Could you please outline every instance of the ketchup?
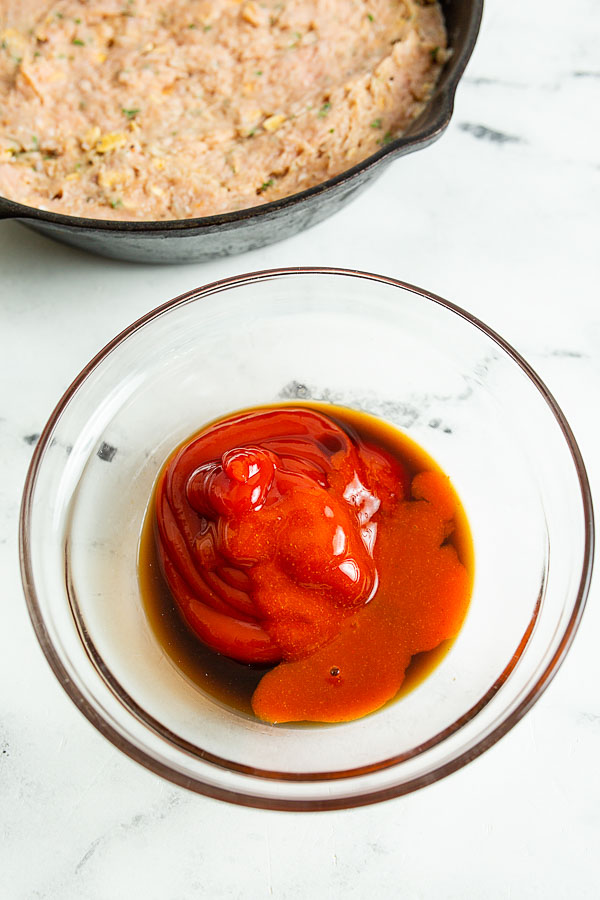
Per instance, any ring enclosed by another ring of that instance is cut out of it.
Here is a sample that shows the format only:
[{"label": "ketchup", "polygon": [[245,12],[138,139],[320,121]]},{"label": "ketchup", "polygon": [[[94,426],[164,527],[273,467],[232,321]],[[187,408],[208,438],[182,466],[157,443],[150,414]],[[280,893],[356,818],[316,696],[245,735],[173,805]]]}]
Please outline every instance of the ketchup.
[{"label": "ketchup", "polygon": [[157,518],[160,556],[165,576],[181,613],[190,628],[205,643],[222,654],[247,663],[269,663],[305,657],[338,633],[342,620],[370,601],[378,582],[373,554],[377,530],[374,518],[381,507],[403,497],[409,478],[398,462],[372,446],[359,447],[336,423],[311,409],[283,408],[239,415],[210,427],[179,451],[162,474],[157,488]]},{"label": "ketchup", "polygon": [[260,681],[251,701],[255,715],[268,721],[337,721],[354,718],[374,710],[398,691],[411,657],[455,635],[465,615],[471,580],[448,539],[452,532],[457,501],[446,477],[437,470],[411,474],[403,461],[317,410],[303,406],[250,410],[209,426],[175,452],[161,472],[156,491],[157,548],[162,571],[180,615],[196,638],[219,654],[246,664],[275,666]]}]

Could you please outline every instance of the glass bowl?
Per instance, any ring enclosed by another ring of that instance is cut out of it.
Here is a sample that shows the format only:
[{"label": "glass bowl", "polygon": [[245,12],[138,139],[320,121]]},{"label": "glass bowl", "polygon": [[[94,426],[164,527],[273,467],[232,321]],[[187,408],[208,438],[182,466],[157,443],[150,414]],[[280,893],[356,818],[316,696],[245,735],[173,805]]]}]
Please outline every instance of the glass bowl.
[{"label": "glass bowl", "polygon": [[[569,426],[547,389],[523,359],[494,332],[462,310],[425,291],[386,277],[333,269],[286,269],[255,273],[211,284],[172,300],[130,326],[89,363],[58,404],[39,441],[26,482],[21,515],[21,570],[30,613],[41,646],[64,689],[89,720],[120,749],[153,771],[199,793],[251,806],[281,809],[330,809],[361,805],[403,794],[443,777],[477,756],[505,734],[540,696],[563,660],[582,615],[592,569],[593,513],[585,468]],[[366,410],[403,429],[437,460],[453,481],[469,519],[475,544],[475,588],[466,621],[450,651],[429,677],[408,694],[361,720],[328,726],[271,726],[222,706],[184,678],[158,643],[141,606],[136,557],[144,517],[158,472],[174,447],[208,421],[245,407],[310,399]]]}]

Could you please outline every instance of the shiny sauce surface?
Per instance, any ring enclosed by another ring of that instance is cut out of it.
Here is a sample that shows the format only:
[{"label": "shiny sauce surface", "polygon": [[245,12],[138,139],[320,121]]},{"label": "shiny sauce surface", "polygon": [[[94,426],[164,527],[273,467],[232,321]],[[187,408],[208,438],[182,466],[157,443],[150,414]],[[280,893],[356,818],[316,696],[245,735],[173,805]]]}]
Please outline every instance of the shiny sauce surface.
[{"label": "shiny sauce surface", "polygon": [[446,476],[424,451],[398,430],[367,414],[322,404],[251,409],[208,426],[176,449],[163,468],[147,515],[140,544],[139,571],[142,600],[157,640],[186,679],[224,704],[267,721],[342,721],[363,716],[418,685],[444,656],[464,619],[471,591],[473,570],[472,542],[464,512]]}]

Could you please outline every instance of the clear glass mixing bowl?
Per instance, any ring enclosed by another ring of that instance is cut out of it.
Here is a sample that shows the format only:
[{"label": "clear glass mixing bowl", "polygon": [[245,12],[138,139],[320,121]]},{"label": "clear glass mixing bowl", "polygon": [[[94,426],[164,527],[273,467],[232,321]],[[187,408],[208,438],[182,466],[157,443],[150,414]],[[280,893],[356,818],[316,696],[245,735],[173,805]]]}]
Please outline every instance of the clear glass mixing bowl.
[{"label": "clear glass mixing bowl", "polygon": [[[289,269],[255,273],[208,285],[169,302],[132,325],[91,361],[61,400],[40,438],[27,479],[21,515],[22,575],[29,609],[40,644],[64,689],[93,724],[120,749],[155,772],[201,793],[247,805],[283,809],[327,809],[361,805],[406,793],[450,773],[488,748],[514,725],[542,693],[562,661],[580,620],[591,575],[593,532],[591,497],[583,463],[569,426],[547,389],[520,356],[490,329],[460,309],[420,289],[384,277],[330,269]],[[462,631],[441,664],[411,693],[362,720],[331,726],[271,726],[224,707],[183,678],[155,638],[141,604],[136,564],[142,522],[158,471],[173,448],[209,420],[248,406],[309,399],[335,403],[371,412],[404,430],[435,458],[451,478],[463,502],[474,536],[476,569],[473,599]]]}]

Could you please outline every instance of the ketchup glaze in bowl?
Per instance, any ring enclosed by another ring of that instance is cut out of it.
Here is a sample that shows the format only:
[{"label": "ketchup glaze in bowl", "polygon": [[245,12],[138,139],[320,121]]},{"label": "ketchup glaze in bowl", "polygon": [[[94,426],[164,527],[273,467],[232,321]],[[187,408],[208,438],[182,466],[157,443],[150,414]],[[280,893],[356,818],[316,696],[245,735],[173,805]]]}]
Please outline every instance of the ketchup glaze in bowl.
[{"label": "ketchup glaze in bowl", "polygon": [[[153,771],[199,793],[255,807],[310,810],[357,806],[400,795],[439,779],[473,759],[506,733],[537,700],[561,664],[580,622],[591,577],[594,517],[584,464],[567,422],[547,389],[523,359],[494,332],[462,310],[425,291],[385,277],[334,269],[284,269],[255,273],[211,284],[170,301],[129,327],[93,359],[62,398],[39,440],[27,479],[21,514],[21,559],[24,588],[37,637],[60,683],[88,719],[121,750]],[[137,568],[140,534],[158,472],[175,447],[209,422],[241,409],[276,403],[297,404],[307,400],[368,411],[405,432],[430,454],[450,477],[466,511],[475,543],[475,581],[466,621],[446,657],[414,690],[365,718],[330,726],[273,726],[227,708],[187,681],[158,644],[141,602]]]}]

